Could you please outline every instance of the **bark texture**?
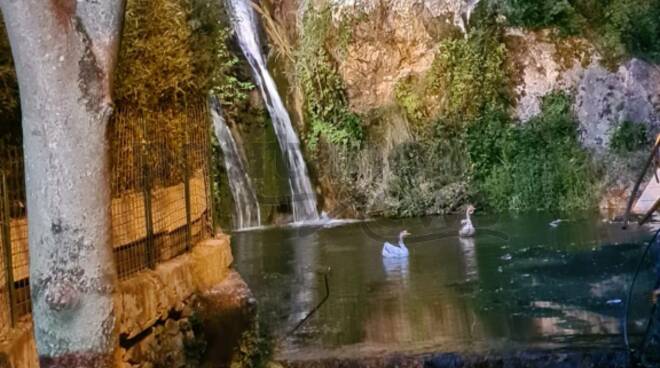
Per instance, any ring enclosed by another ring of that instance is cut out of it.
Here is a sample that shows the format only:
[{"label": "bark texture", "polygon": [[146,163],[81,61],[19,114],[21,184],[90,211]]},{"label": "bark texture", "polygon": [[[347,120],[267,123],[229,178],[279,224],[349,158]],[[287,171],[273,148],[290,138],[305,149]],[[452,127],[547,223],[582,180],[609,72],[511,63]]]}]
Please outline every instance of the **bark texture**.
[{"label": "bark texture", "polygon": [[116,279],[110,240],[110,203],[108,149],[105,132],[112,109],[111,96],[111,83],[123,18],[124,0],[0,0],[0,4],[12,47],[19,83],[23,119],[30,253],[30,269],[35,337],[42,367],[111,367],[116,342],[112,295]]}]

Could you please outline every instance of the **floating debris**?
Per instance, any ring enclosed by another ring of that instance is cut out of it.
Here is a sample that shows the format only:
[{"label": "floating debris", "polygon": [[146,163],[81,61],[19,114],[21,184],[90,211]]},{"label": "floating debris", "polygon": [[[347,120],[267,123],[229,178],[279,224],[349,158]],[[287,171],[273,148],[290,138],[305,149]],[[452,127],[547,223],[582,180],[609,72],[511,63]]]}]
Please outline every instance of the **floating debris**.
[{"label": "floating debris", "polygon": [[622,303],[622,300],[620,299],[611,299],[606,302],[607,305],[617,305]]},{"label": "floating debris", "polygon": [[566,221],[562,219],[557,219],[549,223],[549,227],[550,226],[554,228],[557,228],[561,222]]}]

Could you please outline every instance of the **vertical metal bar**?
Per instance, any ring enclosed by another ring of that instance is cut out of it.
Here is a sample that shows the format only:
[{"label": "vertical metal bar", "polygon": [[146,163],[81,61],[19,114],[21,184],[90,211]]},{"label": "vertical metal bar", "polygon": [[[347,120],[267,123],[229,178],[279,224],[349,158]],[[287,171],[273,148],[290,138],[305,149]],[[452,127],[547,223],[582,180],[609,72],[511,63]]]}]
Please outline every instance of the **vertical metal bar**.
[{"label": "vertical metal bar", "polygon": [[143,131],[143,136],[140,143],[140,160],[142,168],[142,183],[145,215],[147,264],[149,268],[154,269],[156,265],[156,254],[154,241],[153,226],[152,197],[151,199],[151,180],[150,163],[148,157],[148,148],[146,124],[144,119],[140,117]]},{"label": "vertical metal bar", "polygon": [[204,178],[206,185],[206,195],[207,217],[207,226],[210,226],[210,235],[215,236],[215,200],[213,190],[213,181],[212,168],[211,166],[213,162],[211,135],[212,126],[211,122],[209,105],[206,103],[203,116],[204,132],[204,146],[206,150],[206,161],[204,165]]},{"label": "vertical metal bar", "polygon": [[0,173],[0,188],[1,194],[0,201],[1,221],[3,245],[3,250],[6,285],[8,296],[8,302],[11,326],[12,328],[15,327],[16,321],[16,299],[13,272],[12,247],[11,242],[11,221],[9,197],[6,173],[2,170]]},{"label": "vertical metal bar", "polygon": [[183,161],[184,189],[185,200],[186,220],[187,227],[186,232],[186,251],[190,250],[192,246],[192,232],[191,209],[190,177],[189,151],[190,147],[189,136],[189,131],[188,126],[191,124],[186,124],[184,131]]}]

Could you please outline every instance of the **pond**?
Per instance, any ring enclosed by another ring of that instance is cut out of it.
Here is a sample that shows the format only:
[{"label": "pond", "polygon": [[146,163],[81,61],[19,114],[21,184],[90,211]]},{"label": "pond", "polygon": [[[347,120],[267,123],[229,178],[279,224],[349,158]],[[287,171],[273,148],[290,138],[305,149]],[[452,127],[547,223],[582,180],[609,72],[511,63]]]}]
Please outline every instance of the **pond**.
[{"label": "pond", "polygon": [[[400,220],[375,220],[329,227],[274,228],[233,234],[235,266],[253,291],[259,303],[262,323],[278,340],[278,355],[287,359],[368,354],[383,352],[468,351],[474,352],[525,347],[622,346],[622,317],[627,291],[646,241],[652,237],[651,229],[634,227],[623,231],[621,224],[605,222],[596,214],[585,214],[574,220],[559,222],[555,228],[549,224],[556,218],[541,214],[518,216],[477,216],[475,222],[478,232],[474,239],[460,239],[456,236],[460,222],[460,217],[434,217]],[[633,297],[630,327],[633,335],[642,335],[650,306],[649,298],[653,277],[650,262],[642,272]],[[393,241],[403,228],[414,234],[406,242],[410,250],[409,259],[385,260],[380,255],[383,240]],[[330,297],[312,317],[296,330],[291,330],[327,295],[323,280],[327,275]]]}]

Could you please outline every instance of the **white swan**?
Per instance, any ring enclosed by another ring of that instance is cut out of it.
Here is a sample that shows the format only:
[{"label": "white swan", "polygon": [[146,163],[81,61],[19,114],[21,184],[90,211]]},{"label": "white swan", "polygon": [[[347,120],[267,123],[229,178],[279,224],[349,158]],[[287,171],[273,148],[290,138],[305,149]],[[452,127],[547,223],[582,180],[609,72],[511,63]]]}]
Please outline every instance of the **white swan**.
[{"label": "white swan", "polygon": [[466,210],[466,218],[461,221],[462,227],[459,231],[459,236],[464,238],[468,237],[472,237],[475,235],[476,231],[471,221],[471,215],[475,212],[475,207],[469,204]]},{"label": "white swan", "polygon": [[405,236],[411,235],[407,230],[402,230],[399,234],[398,240],[399,238],[398,246],[392,244],[388,242],[384,243],[382,251],[382,256],[386,258],[399,258],[408,257],[409,252],[405,245],[403,240]]}]

